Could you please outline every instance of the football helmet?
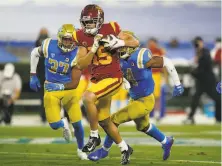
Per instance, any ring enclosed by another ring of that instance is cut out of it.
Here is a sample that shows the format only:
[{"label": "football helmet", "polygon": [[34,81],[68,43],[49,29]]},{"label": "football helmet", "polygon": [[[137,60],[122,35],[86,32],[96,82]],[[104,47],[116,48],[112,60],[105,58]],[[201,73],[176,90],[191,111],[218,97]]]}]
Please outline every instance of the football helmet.
[{"label": "football helmet", "polygon": [[90,5],[85,6],[81,13],[80,22],[81,25],[84,31],[84,33],[91,35],[96,35],[101,27],[104,21],[104,11],[99,6],[94,4],[90,4]]},{"label": "football helmet", "polygon": [[[131,47],[123,46],[125,47],[122,47],[118,49],[117,48],[117,52],[119,56],[121,59],[125,59],[129,57],[132,53],[136,51],[138,47],[135,48]],[[123,31],[123,33],[126,33],[131,35],[135,37],[136,38],[137,38],[134,34],[133,32],[129,31]]]},{"label": "football helmet", "polygon": [[71,24],[63,24],[61,28],[59,29],[57,34],[58,42],[58,47],[64,52],[69,52],[73,50],[76,46],[76,43],[73,37],[73,33],[76,31],[74,26]]}]

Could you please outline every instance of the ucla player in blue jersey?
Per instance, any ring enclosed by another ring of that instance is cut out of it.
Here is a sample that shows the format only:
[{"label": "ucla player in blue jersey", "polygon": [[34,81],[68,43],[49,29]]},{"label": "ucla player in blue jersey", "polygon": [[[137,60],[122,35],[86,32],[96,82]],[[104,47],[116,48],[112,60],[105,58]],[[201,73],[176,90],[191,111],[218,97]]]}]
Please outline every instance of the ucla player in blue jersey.
[{"label": "ucla player in blue jersey", "polygon": [[74,129],[74,134],[76,138],[78,146],[77,154],[80,159],[87,159],[87,155],[82,150],[84,143],[84,130],[81,122],[82,116],[79,104],[80,97],[78,91],[76,89],[79,83],[81,75],[81,70],[77,67],[76,62],[77,57],[85,56],[87,50],[83,47],[77,47],[73,39],[73,34],[75,30],[74,26],[71,24],[64,24],[59,30],[57,36],[57,40],[53,40],[49,38],[43,41],[42,46],[34,48],[31,53],[31,59],[30,86],[34,91],[38,91],[40,87],[40,83],[36,75],[36,70],[40,56],[45,58],[45,76],[46,74],[45,82],[44,105],[46,113],[46,117],[49,124],[52,129],[56,130],[63,127],[63,135],[66,140],[69,141],[71,140],[72,136],[71,132],[69,128],[69,124],[66,118],[61,119],[60,112],[62,106],[68,113],[71,122]]},{"label": "ucla player in blue jersey", "polygon": [[[131,99],[128,105],[115,113],[111,117],[112,121],[118,126],[123,123],[128,122],[132,120],[135,122],[137,130],[142,132],[152,137],[162,144],[163,152],[163,161],[169,158],[172,145],[174,140],[173,137],[167,137],[153,124],[149,123],[149,115],[154,107],[155,101],[153,93],[154,89],[154,82],[152,76],[151,68],[159,68],[166,67],[169,74],[173,80],[175,85],[173,93],[173,96],[179,96],[183,93],[184,89],[180,82],[177,72],[173,64],[168,58],[164,57],[156,56],[152,56],[150,50],[143,48],[138,48],[134,49],[129,47],[124,47],[117,50],[120,58],[122,71],[123,71],[124,75],[128,82],[125,82],[125,85],[129,87],[129,94]],[[99,160],[108,156],[108,152],[113,142],[109,136],[106,137],[103,147],[88,155],[88,158],[93,161]]]}]

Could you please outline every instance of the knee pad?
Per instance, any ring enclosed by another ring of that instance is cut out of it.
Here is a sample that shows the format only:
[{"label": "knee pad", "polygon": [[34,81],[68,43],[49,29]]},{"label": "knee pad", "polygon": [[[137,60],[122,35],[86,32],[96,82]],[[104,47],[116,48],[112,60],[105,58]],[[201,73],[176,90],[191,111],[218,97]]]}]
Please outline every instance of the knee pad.
[{"label": "knee pad", "polygon": [[56,130],[62,127],[64,127],[64,122],[61,120],[57,122],[49,123],[49,124],[52,129]]}]

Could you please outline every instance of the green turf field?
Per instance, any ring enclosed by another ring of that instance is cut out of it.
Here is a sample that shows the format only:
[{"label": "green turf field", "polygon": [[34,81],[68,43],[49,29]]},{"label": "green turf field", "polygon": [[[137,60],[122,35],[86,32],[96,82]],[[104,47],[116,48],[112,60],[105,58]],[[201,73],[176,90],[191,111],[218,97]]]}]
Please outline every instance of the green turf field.
[{"label": "green turf field", "polygon": [[[174,135],[175,139],[175,144],[172,150],[172,155],[168,161],[162,161],[162,151],[160,144],[156,143],[153,139],[143,134],[138,132],[132,127],[121,127],[120,129],[121,133],[125,140],[131,144],[134,149],[134,153],[132,156],[130,165],[135,166],[163,166],[167,165],[180,166],[212,166],[221,165],[221,146],[220,142],[221,140],[220,125],[216,125],[214,126],[159,126],[160,129],[170,135]],[[47,127],[0,127],[0,166],[53,166],[86,165],[90,166],[93,165],[100,165],[104,166],[109,165],[120,165],[120,153],[118,148],[114,145],[110,153],[109,158],[100,161],[96,163],[89,161],[80,161],[76,155],[76,146],[75,142],[67,144],[61,137],[61,131],[54,131]],[[88,129],[86,129],[85,137],[88,137]],[[104,136],[104,135],[101,129],[101,135]]]}]

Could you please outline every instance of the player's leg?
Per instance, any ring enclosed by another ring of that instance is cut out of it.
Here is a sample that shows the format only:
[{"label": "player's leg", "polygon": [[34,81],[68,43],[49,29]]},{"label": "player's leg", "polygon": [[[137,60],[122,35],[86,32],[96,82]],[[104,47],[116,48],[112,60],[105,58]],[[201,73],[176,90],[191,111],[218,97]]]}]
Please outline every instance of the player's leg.
[{"label": "player's leg", "polygon": [[85,107],[87,111],[87,115],[90,126],[91,131],[90,132],[90,138],[87,144],[84,146],[83,151],[88,152],[90,152],[94,150],[96,146],[98,146],[99,145],[101,141],[98,132],[98,120],[99,122],[98,116],[99,112],[96,105],[97,100],[114,90],[119,88],[121,86],[122,82],[122,80],[118,79],[107,78],[107,79],[102,80],[97,83],[91,83],[91,84],[88,90],[86,91],[85,92],[83,96],[83,102]]},{"label": "player's leg", "polygon": [[[131,100],[129,104],[125,107],[116,112],[117,113],[112,114],[111,119],[113,123],[117,126],[119,126],[119,125],[144,116],[145,115],[147,115],[150,111],[148,112],[144,103],[144,98],[137,100]],[[105,139],[105,140],[104,144],[102,148],[92,153],[88,156],[90,160],[96,161],[102,158],[105,158],[108,154],[108,152],[113,143],[113,141],[111,137],[107,135]],[[154,101],[154,98],[153,99]],[[152,107],[153,109],[153,106]]]},{"label": "player's leg", "polygon": [[[122,164],[126,164],[129,162],[129,158],[133,151],[131,147],[129,147],[121,137],[119,133],[117,128],[110,119],[111,96],[118,92],[122,84],[122,78],[114,78],[116,79],[111,78],[107,78],[94,85],[94,88],[91,87],[91,90],[94,90],[94,94],[96,95],[96,99],[98,100],[98,104],[97,106],[99,111],[97,111],[98,119],[100,125],[106,132],[114,141],[120,147],[122,154],[122,158],[121,162]],[[93,147],[95,150],[95,146],[91,146],[90,141],[85,145],[86,149],[93,151],[88,147]],[[88,112],[91,110],[87,110]]]},{"label": "player's leg", "polygon": [[70,141],[71,139],[71,132],[69,128],[68,122],[66,118],[61,119],[60,113],[61,107],[61,99],[60,101],[62,94],[63,96],[63,92],[45,92],[44,99],[44,105],[46,113],[46,118],[51,128],[55,130],[60,129],[58,128],[63,128],[63,135],[65,139],[65,140]]},{"label": "player's leg", "polygon": [[80,98],[77,93],[78,92],[74,90],[70,90],[65,92],[65,96],[62,100],[62,102],[64,106],[65,110],[67,110],[68,115],[74,129],[74,136],[76,137],[77,145],[78,145],[77,154],[80,159],[85,160],[87,159],[87,154],[83,152],[82,153],[82,149],[84,145],[84,129],[82,123],[82,115],[79,103]]},{"label": "player's leg", "polygon": [[[88,158],[93,161],[97,161],[108,156],[108,152],[110,149],[114,141],[113,140],[109,135],[107,135],[104,142],[103,147],[88,155]],[[131,118],[129,114],[128,115],[128,110],[131,106],[132,108],[133,103],[131,102],[129,105],[123,108],[116,112],[117,113],[112,114],[111,119],[117,127],[121,124],[128,121],[131,121]]]},{"label": "player's leg", "polygon": [[122,154],[122,158],[121,163],[123,164],[127,164],[129,161],[129,156],[133,153],[133,149],[128,145],[126,143],[121,137],[117,127],[111,120],[110,115],[111,100],[111,96],[107,96],[107,97],[100,99],[98,105],[97,105],[99,112],[99,123],[100,125],[109,136],[111,140],[112,140],[117,144],[120,149]]},{"label": "player's leg", "polygon": [[167,137],[153,124],[149,123],[149,116],[147,113],[147,116],[134,120],[136,124],[137,128],[137,130],[143,132],[148,135],[152,137],[162,144],[163,152],[163,160],[167,160],[169,158],[172,145],[173,145],[174,139],[173,137]]},{"label": "player's leg", "polygon": [[[140,108],[140,110],[144,109],[145,111],[143,116],[134,119],[134,121],[136,125],[137,130],[143,132],[148,135],[152,137],[162,144],[162,147],[164,151],[163,156],[163,160],[167,160],[170,155],[170,151],[173,143],[173,138],[171,137],[167,137],[153,124],[149,123],[149,114],[152,109],[153,109],[155,101],[153,95],[151,94],[152,95],[142,98],[144,102],[144,108],[142,108],[142,106],[137,105],[138,108]],[[141,115],[142,115],[142,111],[141,110]]]}]

